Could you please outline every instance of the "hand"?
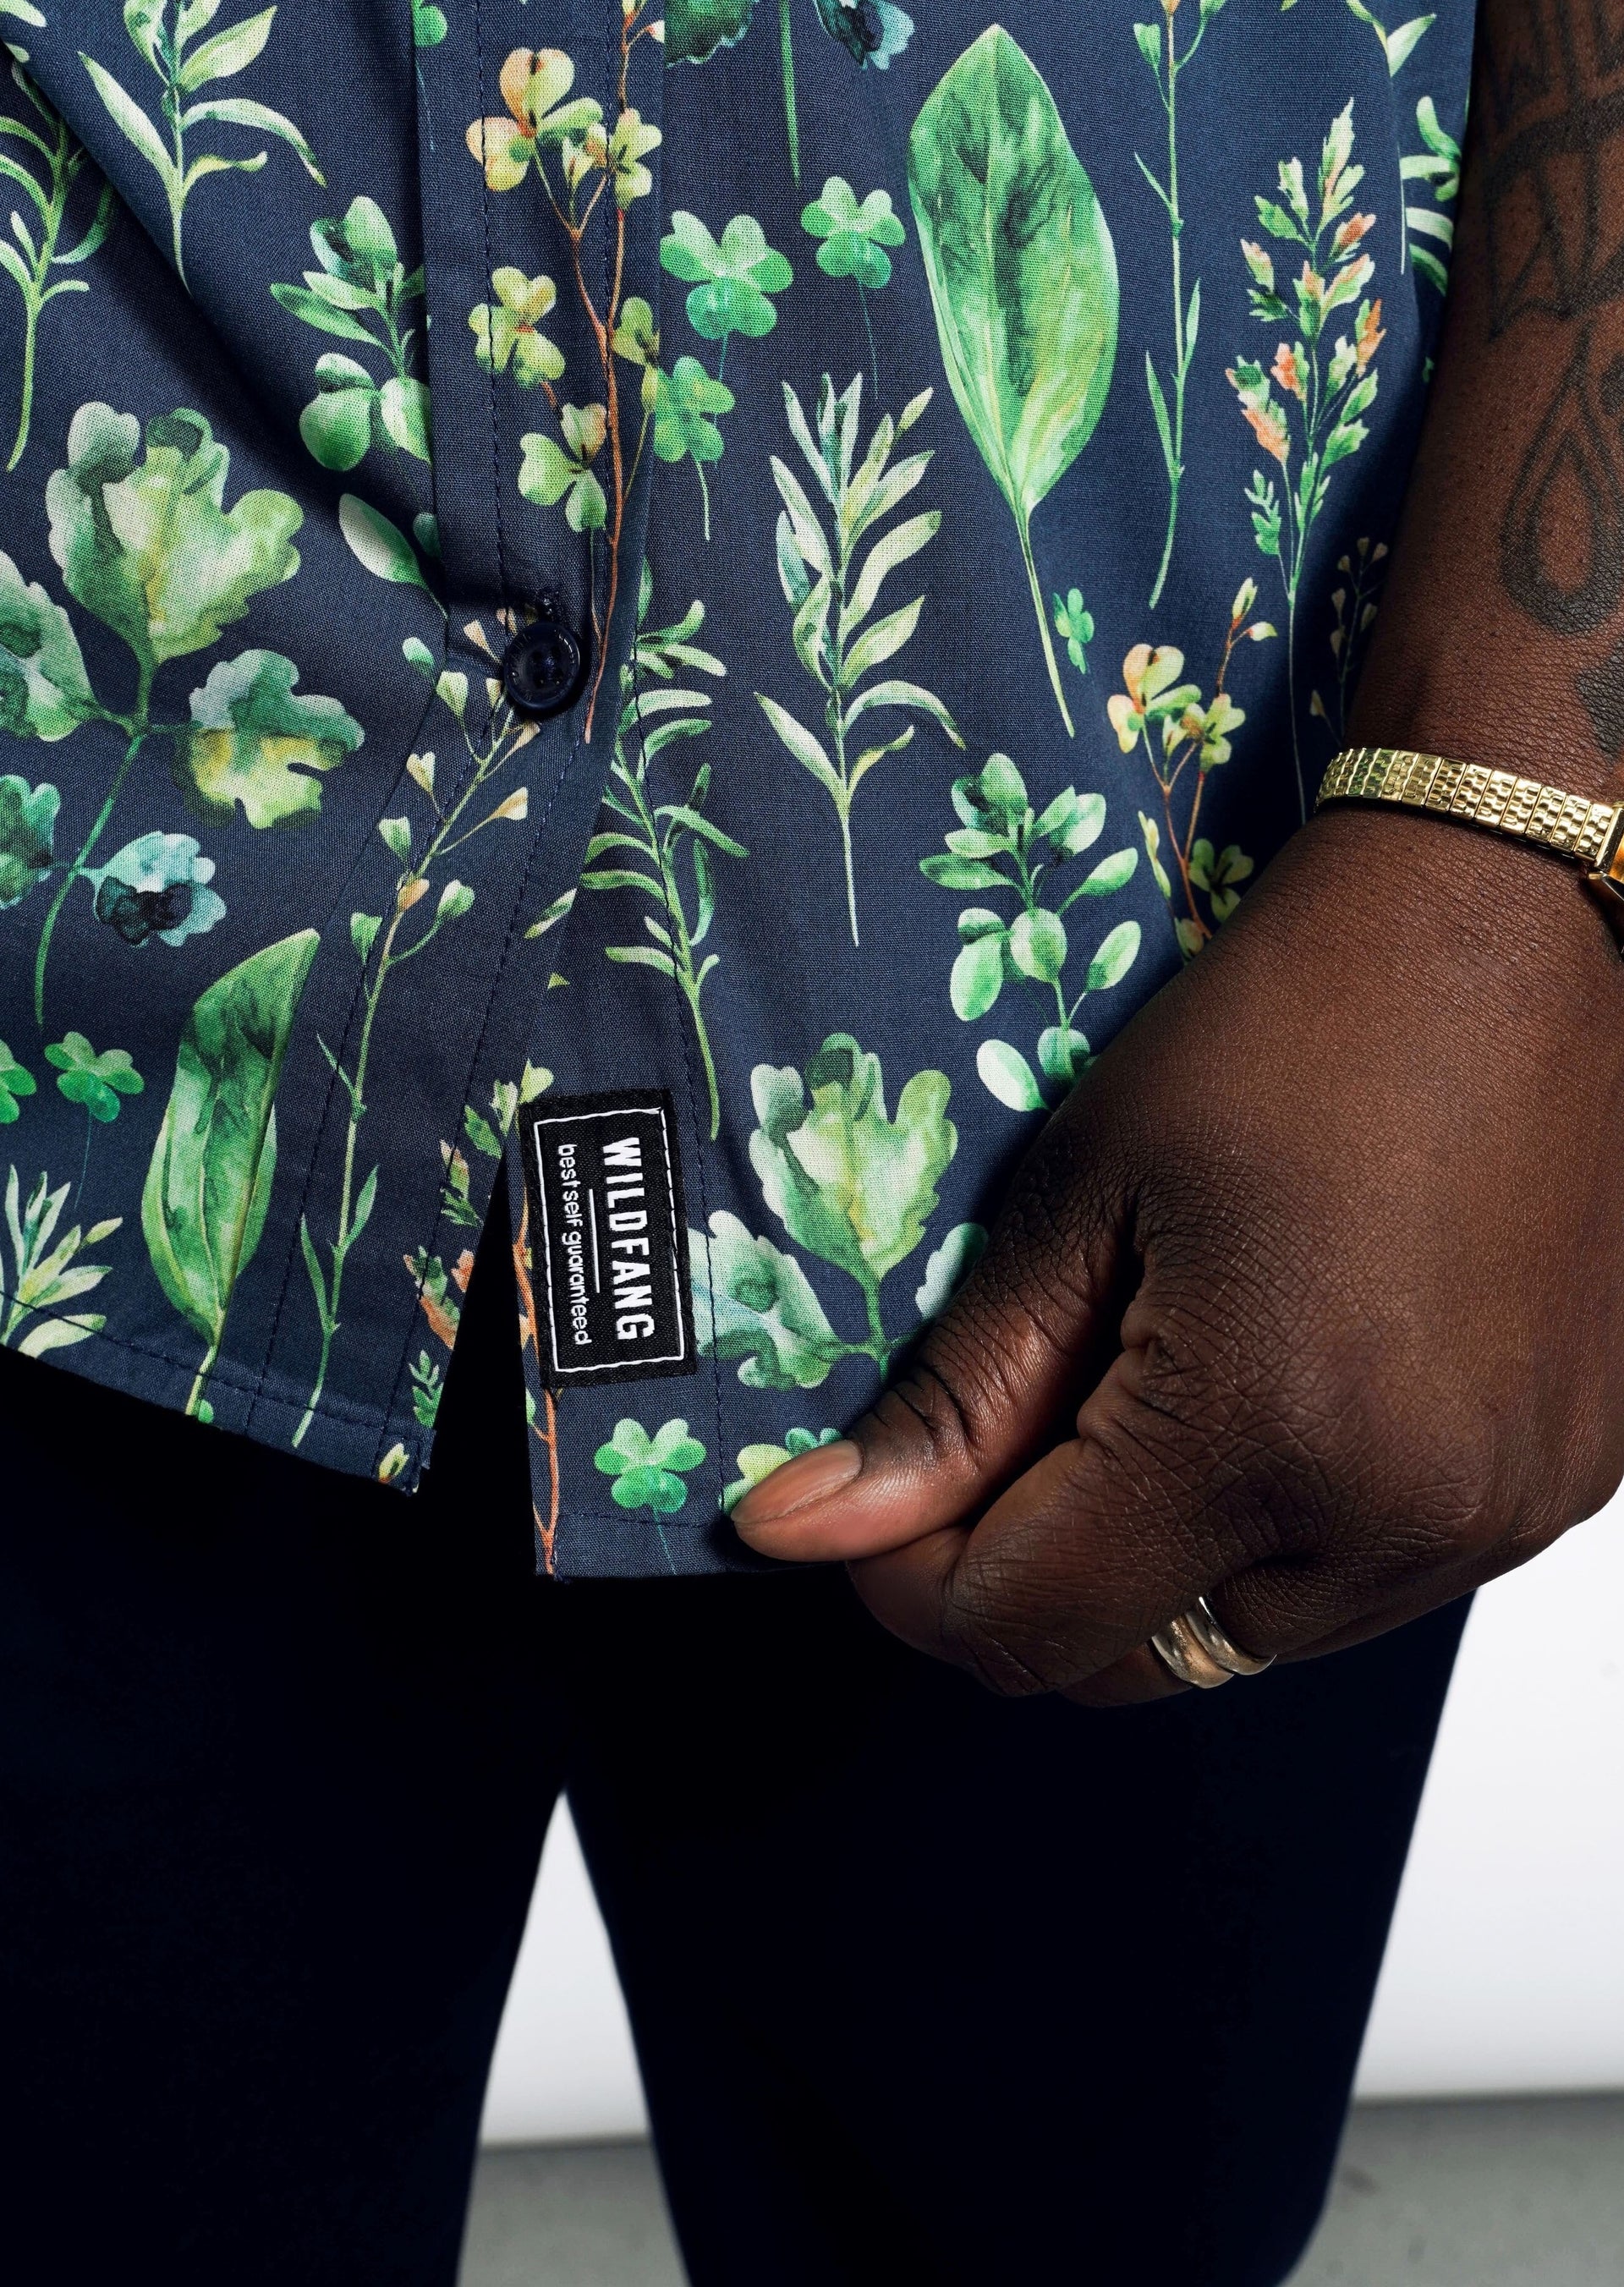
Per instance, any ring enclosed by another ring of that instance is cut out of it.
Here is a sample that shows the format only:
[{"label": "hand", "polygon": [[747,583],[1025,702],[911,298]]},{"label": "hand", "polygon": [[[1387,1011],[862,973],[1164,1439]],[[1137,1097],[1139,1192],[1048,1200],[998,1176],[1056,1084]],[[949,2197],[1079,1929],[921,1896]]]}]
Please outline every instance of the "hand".
[{"label": "hand", "polygon": [[1525,1561],[1610,1497],[1624,1468],[1624,1187],[1617,1172],[1624,1097],[1624,963],[1572,869],[1439,820],[1336,808],[1299,834],[1215,942],[1122,1032],[1041,1136],[970,1280],[852,1437],[788,1463],[733,1511],[743,1538],[777,1558],[846,1560],[865,1602],[898,1634],[1008,1692],[1058,1691],[1094,1705],[1146,1699],[1179,1689],[1146,1640],[1203,1593],[1241,1649],[1292,1659],[1334,1650],[1412,1618]]}]

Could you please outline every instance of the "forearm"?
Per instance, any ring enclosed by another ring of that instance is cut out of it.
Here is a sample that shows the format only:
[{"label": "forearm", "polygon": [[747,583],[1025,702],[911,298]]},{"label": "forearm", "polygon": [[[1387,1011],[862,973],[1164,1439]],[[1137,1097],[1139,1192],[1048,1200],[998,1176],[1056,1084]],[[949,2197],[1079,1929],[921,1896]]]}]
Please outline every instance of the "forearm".
[{"label": "forearm", "polygon": [[1420,453],[1354,724],[1358,740],[1425,747],[1558,782],[1579,793],[1612,790],[1624,738],[1624,40],[1607,49],[1597,13],[1578,0],[1481,0],[1478,51],[1447,317]]}]

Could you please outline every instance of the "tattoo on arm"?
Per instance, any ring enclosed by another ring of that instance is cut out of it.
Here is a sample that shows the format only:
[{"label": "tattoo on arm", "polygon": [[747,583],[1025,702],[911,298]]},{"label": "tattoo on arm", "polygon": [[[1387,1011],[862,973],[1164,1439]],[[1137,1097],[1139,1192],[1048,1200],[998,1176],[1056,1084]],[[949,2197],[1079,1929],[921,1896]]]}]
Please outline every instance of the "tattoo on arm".
[{"label": "tattoo on arm", "polygon": [[[1545,631],[1582,637],[1612,619],[1624,603],[1624,0],[1489,0],[1484,9],[1477,95],[1489,338],[1535,324],[1557,353],[1531,369],[1547,399],[1507,500],[1500,533],[1500,570],[1506,593]],[[1611,755],[1624,745],[1624,637],[1609,655],[1578,676],[1578,688],[1599,744]]]}]

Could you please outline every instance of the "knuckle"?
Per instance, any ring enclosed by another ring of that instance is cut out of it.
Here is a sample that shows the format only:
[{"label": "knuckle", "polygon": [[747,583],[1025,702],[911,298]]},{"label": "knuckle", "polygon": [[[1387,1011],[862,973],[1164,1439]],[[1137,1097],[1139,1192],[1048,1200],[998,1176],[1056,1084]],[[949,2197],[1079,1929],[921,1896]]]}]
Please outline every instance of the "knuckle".
[{"label": "knuckle", "polygon": [[994,1557],[961,1567],[943,1613],[943,1640],[949,1656],[990,1691],[1003,1697],[1028,1697],[1050,1692],[1076,1675],[1079,1664],[1056,1635],[1053,1599]]}]

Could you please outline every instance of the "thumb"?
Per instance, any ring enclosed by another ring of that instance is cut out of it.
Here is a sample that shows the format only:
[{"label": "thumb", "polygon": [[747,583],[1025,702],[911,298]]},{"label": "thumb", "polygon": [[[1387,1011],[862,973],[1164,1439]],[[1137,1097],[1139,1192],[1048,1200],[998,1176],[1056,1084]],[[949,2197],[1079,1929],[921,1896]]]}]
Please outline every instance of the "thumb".
[{"label": "thumb", "polygon": [[1070,1429],[1079,1405],[1107,1363],[1114,1342],[1120,1223],[1078,1169],[1057,1124],[1018,1179],[1018,1191],[966,1285],[925,1335],[906,1370],[844,1438],[788,1460],[738,1502],[730,1519],[746,1543],[764,1555],[791,1562],[847,1561],[883,1553],[950,1527],[968,1528],[1002,1491]]}]

